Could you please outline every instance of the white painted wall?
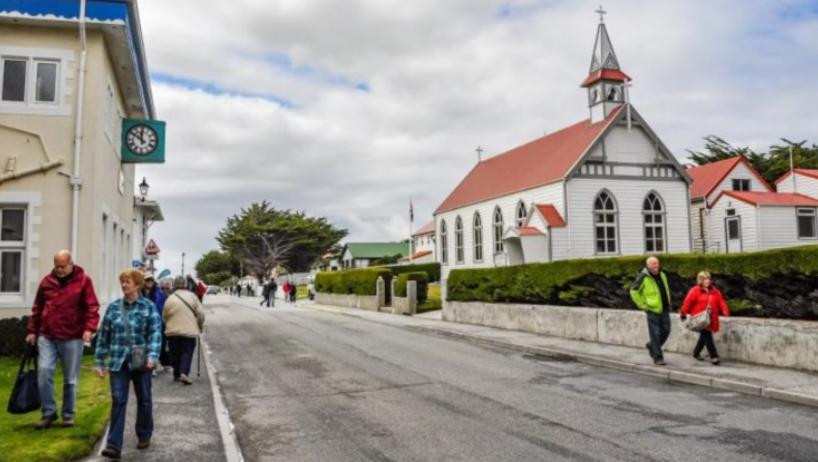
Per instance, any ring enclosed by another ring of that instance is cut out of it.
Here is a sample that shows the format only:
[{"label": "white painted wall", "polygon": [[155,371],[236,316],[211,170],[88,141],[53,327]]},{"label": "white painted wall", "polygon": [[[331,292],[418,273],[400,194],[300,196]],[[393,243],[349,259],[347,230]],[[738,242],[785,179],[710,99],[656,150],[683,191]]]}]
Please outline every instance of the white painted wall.
[{"label": "white painted wall", "polygon": [[[818,179],[804,175],[799,173],[795,173],[796,191],[809,197],[818,198]],[[793,182],[791,177],[789,177],[777,184],[777,190],[780,192],[793,192]]]},{"label": "white painted wall", "polygon": [[558,243],[561,247],[567,244],[568,250],[560,250],[559,254],[568,258],[583,258],[596,256],[595,251],[593,216],[593,202],[599,192],[606,188],[614,196],[618,207],[619,255],[645,255],[645,249],[642,207],[644,199],[650,191],[655,191],[662,197],[666,212],[666,220],[667,252],[690,252],[689,206],[687,192],[687,185],[681,178],[677,181],[649,180],[639,181],[620,179],[599,179],[575,178],[567,182],[568,211],[566,219],[568,226],[568,243],[558,242],[555,238],[554,247],[556,255]]},{"label": "white painted wall", "polygon": [[691,204],[690,209],[690,221],[692,241],[692,252],[705,252],[710,240],[709,238],[710,232],[708,221],[709,211],[705,206],[705,201],[699,201]]},{"label": "white painted wall", "polygon": [[760,231],[759,250],[763,250],[777,248],[818,243],[818,239],[799,239],[798,235],[796,207],[770,206],[763,206],[758,208],[759,225]]},{"label": "white painted wall", "polygon": [[757,218],[757,210],[755,206],[746,203],[729,197],[724,197],[711,208],[709,218],[711,242],[713,251],[724,252],[726,251],[725,241],[726,237],[725,222],[726,210],[733,207],[736,211],[736,216],[741,217],[741,225],[742,251],[747,252],[759,250],[758,241],[759,232]]},{"label": "white painted wall", "polygon": [[753,172],[743,163],[739,163],[733,169],[725,178],[707,197],[707,203],[712,205],[713,201],[717,199],[720,193],[725,190],[732,190],[732,179],[750,179],[750,191],[767,192],[769,190],[766,185],[759,180]]},{"label": "white painted wall", "polygon": [[[439,262],[441,239],[439,233],[441,221],[445,220],[447,229],[448,264],[441,263],[442,278],[447,279],[449,270],[457,268],[488,267],[495,267],[493,232],[493,216],[495,207],[499,206],[503,216],[504,230],[510,227],[516,226],[515,221],[517,204],[522,198],[528,210],[532,204],[553,204],[564,217],[563,182],[555,183],[507,195],[450,211],[435,216],[436,229],[438,233],[436,239],[438,248],[436,252]],[[483,260],[479,262],[474,262],[474,242],[472,228],[472,222],[475,211],[480,213],[483,227]],[[456,262],[455,241],[455,220],[458,215],[463,220],[464,238],[464,260],[461,264]]]},{"label": "white painted wall", "polygon": [[656,149],[653,143],[641,127],[634,126],[630,132],[626,127],[616,126],[611,129],[604,139],[607,161],[613,162],[645,163],[647,164],[654,163],[656,158]]}]

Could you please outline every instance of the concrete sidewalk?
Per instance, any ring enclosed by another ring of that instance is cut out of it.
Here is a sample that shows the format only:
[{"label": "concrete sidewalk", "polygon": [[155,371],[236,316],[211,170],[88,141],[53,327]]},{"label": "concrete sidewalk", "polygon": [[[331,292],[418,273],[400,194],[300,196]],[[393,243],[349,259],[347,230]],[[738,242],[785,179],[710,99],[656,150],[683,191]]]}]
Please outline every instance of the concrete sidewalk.
[{"label": "concrete sidewalk", "polygon": [[589,364],[663,378],[669,381],[699,385],[818,407],[818,375],[802,371],[725,361],[719,366],[713,366],[708,361],[698,362],[692,356],[674,353],[665,353],[666,366],[655,366],[646,350],[606,344],[587,342],[473,325],[461,324],[426,318],[404,316],[322,305],[305,302],[298,306],[334,313],[354,316],[375,322],[437,334],[461,338],[497,347],[508,348],[533,354],[570,359]]},{"label": "concrete sidewalk", "polygon": [[[201,376],[197,375],[196,357],[190,374],[195,384],[188,386],[173,381],[173,376],[170,371],[158,374],[152,382],[153,402],[154,432],[149,450],[136,450],[137,438],[135,434],[136,400],[132,386],[129,395],[128,411],[126,419],[122,459],[140,461],[194,460],[198,462],[225,461],[225,452],[217,420],[211,388],[204,358],[201,363]],[[98,444],[93,456],[83,459],[87,461],[103,461],[107,459],[98,454],[104,448],[107,432]]]}]

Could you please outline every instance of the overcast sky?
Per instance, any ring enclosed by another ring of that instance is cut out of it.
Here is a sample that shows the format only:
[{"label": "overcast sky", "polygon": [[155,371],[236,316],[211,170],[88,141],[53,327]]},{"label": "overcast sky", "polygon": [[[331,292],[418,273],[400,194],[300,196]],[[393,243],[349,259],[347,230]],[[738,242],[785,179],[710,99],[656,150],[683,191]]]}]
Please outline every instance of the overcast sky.
[{"label": "overcast sky", "polygon": [[[205,251],[218,247],[214,237],[228,216],[255,201],[268,200],[275,208],[303,210],[349,230],[349,241],[397,240],[408,236],[408,198],[414,200],[416,228],[433,219],[431,213],[476,162],[475,147],[484,146],[486,158],[588,117],[585,91],[578,86],[587,75],[598,18],[598,2],[541,0],[235,0],[223,2],[141,0],[140,11],[158,118],[168,122],[167,164],[138,168],[151,185],[150,195],[160,202],[167,220],[150,230],[163,251],[159,267],[179,272],[180,252],[185,251],[187,269]],[[605,21],[622,69],[634,79],[630,100],[679,159],[686,163],[687,149],[701,149],[703,135],[718,134],[735,144],[764,149],[782,137],[818,141],[818,2],[780,0],[688,1],[607,1]]]}]

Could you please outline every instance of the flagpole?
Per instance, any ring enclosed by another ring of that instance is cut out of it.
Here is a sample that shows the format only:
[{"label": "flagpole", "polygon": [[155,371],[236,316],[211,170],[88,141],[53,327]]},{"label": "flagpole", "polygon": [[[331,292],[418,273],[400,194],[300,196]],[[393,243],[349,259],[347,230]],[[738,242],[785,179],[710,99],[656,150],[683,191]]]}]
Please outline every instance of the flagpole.
[{"label": "flagpole", "polygon": [[409,229],[410,233],[409,234],[409,264],[412,264],[413,258],[413,243],[414,245],[413,238],[413,221],[414,217],[412,200],[410,196],[410,212]]}]

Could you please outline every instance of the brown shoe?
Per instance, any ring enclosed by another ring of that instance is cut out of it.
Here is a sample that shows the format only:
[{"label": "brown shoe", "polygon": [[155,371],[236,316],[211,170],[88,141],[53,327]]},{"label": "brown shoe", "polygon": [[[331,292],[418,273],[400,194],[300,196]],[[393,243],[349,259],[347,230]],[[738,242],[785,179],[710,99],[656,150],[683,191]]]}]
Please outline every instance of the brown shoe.
[{"label": "brown shoe", "polygon": [[44,417],[36,424],[35,425],[35,429],[40,430],[44,430],[50,428],[57,419],[56,415],[52,416]]},{"label": "brown shoe", "polygon": [[117,449],[110,447],[108,447],[102,451],[101,455],[109,459],[120,459],[121,457],[121,451]]},{"label": "brown shoe", "polygon": [[61,422],[60,426],[64,428],[74,427],[75,426],[75,422],[74,418],[63,418]]},{"label": "brown shoe", "polygon": [[140,450],[146,449],[150,447],[150,441],[149,439],[147,440],[140,440],[137,445],[136,448]]}]

